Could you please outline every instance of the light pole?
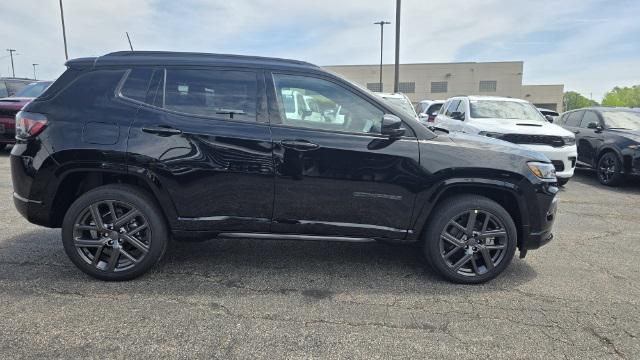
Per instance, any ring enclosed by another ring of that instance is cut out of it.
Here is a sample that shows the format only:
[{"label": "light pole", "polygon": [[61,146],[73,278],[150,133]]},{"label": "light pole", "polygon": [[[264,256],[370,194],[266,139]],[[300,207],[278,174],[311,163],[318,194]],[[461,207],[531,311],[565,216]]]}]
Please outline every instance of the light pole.
[{"label": "light pole", "polygon": [[34,80],[37,80],[36,73],[36,66],[40,64],[34,63],[31,65],[33,66],[33,70]]},{"label": "light pole", "polygon": [[13,52],[17,51],[14,49],[5,49],[10,53],[11,63],[12,72],[14,79],[15,77],[15,73],[13,57]]},{"label": "light pole", "polygon": [[399,67],[400,35],[400,28],[401,0],[396,0],[396,24],[395,55],[395,68],[394,89],[394,93],[397,93],[399,90]]},{"label": "light pole", "polygon": [[380,43],[380,59],[379,80],[379,91],[382,92],[383,90],[382,70],[383,68],[383,43],[384,35],[383,37],[384,31],[384,25],[390,24],[390,22],[385,21],[381,21],[373,23],[380,26],[381,33],[380,38],[381,42]]},{"label": "light pole", "polygon": [[68,60],[67,42],[66,38],[66,34],[64,18],[63,7],[62,0],[59,0],[59,2],[61,17],[62,28],[64,45],[65,55],[65,59]]}]

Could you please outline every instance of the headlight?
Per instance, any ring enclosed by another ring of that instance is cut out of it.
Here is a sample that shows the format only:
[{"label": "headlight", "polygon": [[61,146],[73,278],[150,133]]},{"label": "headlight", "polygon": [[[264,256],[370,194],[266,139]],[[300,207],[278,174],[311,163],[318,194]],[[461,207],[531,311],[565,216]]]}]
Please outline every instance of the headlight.
[{"label": "headlight", "polygon": [[576,143],[575,137],[563,137],[563,139],[565,146],[569,146],[577,144]]},{"label": "headlight", "polygon": [[480,133],[479,131],[479,135],[484,136],[495,138],[500,138],[505,134],[494,132],[481,131]]},{"label": "headlight", "polygon": [[548,163],[534,162],[528,162],[527,165],[531,172],[538,178],[547,180],[556,178],[556,173],[555,168],[552,164]]}]

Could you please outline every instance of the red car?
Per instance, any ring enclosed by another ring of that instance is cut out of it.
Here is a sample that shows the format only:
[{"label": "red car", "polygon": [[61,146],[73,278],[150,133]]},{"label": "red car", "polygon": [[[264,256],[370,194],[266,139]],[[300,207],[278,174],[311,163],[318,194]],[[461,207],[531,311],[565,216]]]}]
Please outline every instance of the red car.
[{"label": "red car", "polygon": [[15,116],[22,108],[25,105],[33,99],[39,96],[53,82],[49,81],[36,81],[38,82],[33,82],[19,90],[14,96],[0,99],[0,150],[4,149],[7,145],[15,143]]}]

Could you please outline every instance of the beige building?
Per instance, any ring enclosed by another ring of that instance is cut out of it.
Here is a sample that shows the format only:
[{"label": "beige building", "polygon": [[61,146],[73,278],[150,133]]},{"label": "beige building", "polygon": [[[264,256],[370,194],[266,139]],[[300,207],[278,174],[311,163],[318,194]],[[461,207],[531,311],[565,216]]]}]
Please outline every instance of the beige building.
[{"label": "beige building", "polygon": [[[525,99],[540,107],[556,110],[561,110],[564,89],[564,85],[523,85],[523,62],[519,61],[509,62],[478,62],[401,64],[399,90],[406,95],[415,103],[424,100],[437,100],[459,95],[483,95],[504,96]],[[394,65],[383,65],[383,79],[382,90],[379,85],[379,65],[348,65],[326,66],[324,68],[362,85],[373,91],[393,92]]]}]

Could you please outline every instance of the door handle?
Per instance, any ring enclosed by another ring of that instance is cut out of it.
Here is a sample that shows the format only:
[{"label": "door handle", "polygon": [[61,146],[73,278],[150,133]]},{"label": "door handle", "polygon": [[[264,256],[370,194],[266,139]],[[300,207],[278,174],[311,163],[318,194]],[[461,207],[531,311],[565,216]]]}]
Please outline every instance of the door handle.
[{"label": "door handle", "polygon": [[572,132],[575,134],[579,134],[580,132],[580,130],[573,130]]},{"label": "door handle", "polygon": [[293,140],[285,139],[280,142],[283,147],[292,149],[300,151],[307,151],[314,150],[320,147],[318,144],[305,140]]},{"label": "door handle", "polygon": [[178,135],[182,134],[182,131],[178,129],[173,128],[164,126],[156,126],[154,127],[144,127],[143,126],[142,131],[147,133],[154,134],[162,136],[167,136]]}]

